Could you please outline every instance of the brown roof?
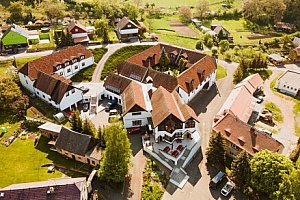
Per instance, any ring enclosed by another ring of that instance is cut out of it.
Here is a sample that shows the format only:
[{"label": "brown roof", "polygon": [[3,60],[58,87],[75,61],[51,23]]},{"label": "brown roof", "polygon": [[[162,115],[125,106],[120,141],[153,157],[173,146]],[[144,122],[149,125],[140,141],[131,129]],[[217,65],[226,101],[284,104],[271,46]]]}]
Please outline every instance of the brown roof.
[{"label": "brown roof", "polygon": [[[131,80],[123,76],[112,73],[110,73],[107,77],[105,81],[104,82],[104,87],[107,89],[111,91],[113,90],[113,88],[118,90],[119,91],[114,91],[114,92],[119,94],[123,93],[123,92],[127,86],[131,83]],[[114,87],[112,88],[110,87]]]},{"label": "brown roof", "polygon": [[165,88],[161,87],[159,87],[152,95],[151,99],[152,109],[152,119],[154,127],[156,127],[165,119],[169,116],[172,115],[182,122],[184,122],[191,118],[198,120],[196,115],[194,111],[187,105],[182,103],[182,102],[179,96],[176,92],[171,93],[166,90]]},{"label": "brown roof", "polygon": [[144,97],[145,93],[144,95],[142,87],[140,84],[133,81],[126,87],[126,88],[122,94],[123,104],[123,115],[124,115],[128,112],[135,106],[137,106],[142,109],[146,111],[146,105]]},{"label": "brown roof", "polygon": [[117,24],[116,27],[117,25],[117,29],[122,29],[129,23],[130,23],[136,27],[137,28],[139,27],[132,21],[127,17],[123,17]]},{"label": "brown roof", "polygon": [[251,94],[253,95],[255,91],[261,87],[262,87],[264,81],[263,80],[259,74],[257,73],[255,74],[254,74],[250,76],[249,76],[243,80],[237,85],[236,86],[235,88],[242,86],[246,87]]},{"label": "brown roof", "polygon": [[44,72],[38,72],[38,77],[34,84],[34,87],[47,94],[51,96],[51,100],[52,100],[57,103],[60,103],[66,92],[67,92],[74,88],[72,85],[72,81],[56,74],[51,75],[43,73]]},{"label": "brown roof", "polygon": [[[1,200],[11,200],[32,199],[36,200],[55,199],[81,199],[81,192],[86,184],[86,180],[85,176],[80,178],[69,178],[51,179],[46,181],[34,182],[27,183],[13,184],[4,188],[0,189],[0,193],[3,193],[3,197],[0,197]],[[54,192],[50,194],[46,193],[51,189],[49,188],[53,186]]]},{"label": "brown roof", "polygon": [[[177,79],[177,78],[168,74],[161,72],[156,71],[152,69],[149,69],[148,74],[152,79],[153,81],[153,86],[157,88],[159,88],[161,86],[168,90],[170,92],[174,91],[177,87],[178,84]],[[145,78],[144,82],[146,80]]]},{"label": "brown roof", "polygon": [[26,64],[19,70],[19,72],[28,76],[32,80],[33,80],[37,79],[38,71],[39,71],[43,72],[47,74],[51,74],[55,72],[55,68],[54,68],[57,64],[61,64],[65,62],[66,60],[70,60],[72,56],[73,57],[78,57],[82,55],[84,55],[86,59],[87,58],[92,57],[92,54],[90,50],[81,45],[78,45],[74,46],[68,47],[64,49],[53,53],[53,54],[37,59]]},{"label": "brown roof", "polygon": [[73,40],[75,44],[83,42],[88,42],[89,41],[89,37],[87,36],[83,37],[74,38]]},{"label": "brown roof", "polygon": [[221,133],[225,139],[236,145],[242,149],[246,150],[250,155],[252,155],[259,151],[266,149],[275,152],[282,150],[284,146],[278,141],[273,138],[267,134],[259,131],[248,124],[240,120],[230,112],[227,112],[213,127],[213,131],[217,132],[221,132]]},{"label": "brown roof", "polygon": [[148,68],[134,64],[126,61],[121,63],[117,66],[117,72],[122,75],[133,79],[138,81],[142,82],[148,70]]},{"label": "brown roof", "polygon": [[75,27],[76,27],[81,29],[86,32],[87,32],[86,27],[81,24],[80,23],[73,20],[74,21],[72,21],[69,23],[67,28],[70,33]]},{"label": "brown roof", "polygon": [[204,80],[209,76],[217,69],[217,65],[215,59],[209,56],[206,56],[193,65],[186,70],[177,77],[179,86],[185,91],[188,93],[193,90]]}]

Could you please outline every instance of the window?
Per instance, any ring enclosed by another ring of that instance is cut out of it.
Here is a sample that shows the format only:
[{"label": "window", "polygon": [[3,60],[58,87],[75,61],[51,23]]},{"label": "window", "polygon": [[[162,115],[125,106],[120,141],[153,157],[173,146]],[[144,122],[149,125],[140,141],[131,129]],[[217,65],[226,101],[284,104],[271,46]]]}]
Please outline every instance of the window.
[{"label": "window", "polygon": [[132,125],[135,126],[141,126],[142,122],[142,120],[134,120],[136,121],[132,121]]},{"label": "window", "polygon": [[194,128],[195,126],[195,121],[191,119],[189,120],[185,123],[186,128]]},{"label": "window", "polygon": [[86,57],[83,55],[79,57],[81,58],[80,59],[82,60]]},{"label": "window", "polygon": [[51,97],[49,97],[48,100],[51,101]]},{"label": "window", "polygon": [[66,96],[69,96],[69,92],[66,92]]},{"label": "window", "polygon": [[26,79],[26,84],[28,84],[28,81]]},{"label": "window", "polygon": [[68,70],[67,68],[67,73],[70,73],[71,71],[70,67]]},{"label": "window", "polygon": [[286,87],[286,85],[283,85],[283,87]]},{"label": "window", "polygon": [[75,69],[78,69],[78,67],[79,66],[75,65]]},{"label": "window", "polygon": [[65,66],[69,66],[69,62],[65,62]]},{"label": "window", "polygon": [[39,94],[39,92],[37,91],[38,96]]},{"label": "window", "polygon": [[289,86],[286,87],[289,89]]},{"label": "window", "polygon": [[60,72],[61,77],[63,74],[63,72]]},{"label": "window", "polygon": [[175,134],[175,138],[182,138],[182,132],[176,132]]},{"label": "window", "polygon": [[126,27],[130,28],[131,26],[131,24],[127,24],[129,25]]},{"label": "window", "polygon": [[136,112],[132,113],[133,116],[137,115],[141,115],[141,112]]},{"label": "window", "polygon": [[95,165],[95,161],[91,161],[92,164]]},{"label": "window", "polygon": [[45,97],[45,95],[41,95],[43,96],[44,99]]},{"label": "window", "polygon": [[71,92],[74,93],[75,93],[75,88],[73,88]]},{"label": "window", "polygon": [[85,66],[85,62],[84,63],[83,61],[82,66]]},{"label": "window", "polygon": [[236,145],[232,143],[231,142],[231,147],[236,150],[238,151],[240,148]]},{"label": "window", "polygon": [[293,87],[291,87],[291,90],[293,90]]},{"label": "window", "polygon": [[23,75],[26,79],[26,75],[24,74]]},{"label": "window", "polygon": [[75,32],[78,32],[78,29],[76,27]]}]

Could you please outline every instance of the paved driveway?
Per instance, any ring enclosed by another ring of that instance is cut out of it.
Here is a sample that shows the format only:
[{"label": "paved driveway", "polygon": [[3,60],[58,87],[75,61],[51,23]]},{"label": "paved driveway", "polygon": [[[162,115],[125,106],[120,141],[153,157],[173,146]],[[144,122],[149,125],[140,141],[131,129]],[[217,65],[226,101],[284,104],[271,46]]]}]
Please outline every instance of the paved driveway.
[{"label": "paved driveway", "polygon": [[[238,194],[234,193],[233,196],[226,198],[222,197],[220,193],[221,186],[216,190],[210,190],[208,186],[211,178],[209,174],[213,175],[218,172],[211,169],[207,169],[206,164],[206,159],[204,155],[209,139],[214,115],[217,113],[227,98],[234,86],[232,82],[232,76],[238,64],[234,63],[229,64],[223,61],[218,61],[218,64],[223,65],[227,70],[227,77],[224,78],[217,81],[216,87],[211,88],[211,90],[205,93],[201,94],[197,96],[190,102],[190,106],[194,109],[197,115],[199,115],[202,144],[202,153],[198,154],[196,158],[192,162],[187,169],[187,172],[190,177],[188,182],[182,190],[176,188],[171,184],[167,187],[167,191],[164,193],[163,200],[181,200],[183,199],[188,200],[193,200],[197,199],[201,200],[218,199],[242,199]],[[224,181],[221,185],[225,185]]]},{"label": "paved driveway", "polygon": [[273,137],[281,142],[285,147],[282,154],[289,155],[291,152],[295,147],[297,143],[298,138],[295,134],[295,121],[293,113],[293,108],[294,104],[291,100],[284,99],[276,95],[271,91],[270,86],[271,81],[277,77],[282,71],[283,70],[278,70],[274,69],[272,74],[270,78],[265,81],[264,86],[264,91],[266,95],[266,101],[269,101],[275,103],[281,109],[283,117],[283,123],[278,126],[282,128],[281,129],[278,134],[273,134]]}]

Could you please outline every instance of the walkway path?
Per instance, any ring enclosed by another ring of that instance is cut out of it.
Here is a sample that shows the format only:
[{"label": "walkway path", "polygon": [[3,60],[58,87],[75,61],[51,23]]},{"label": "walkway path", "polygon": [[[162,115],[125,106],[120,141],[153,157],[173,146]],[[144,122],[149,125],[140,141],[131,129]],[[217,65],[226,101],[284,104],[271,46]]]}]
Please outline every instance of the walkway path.
[{"label": "walkway path", "polygon": [[270,88],[270,85],[271,81],[275,79],[282,71],[280,68],[280,70],[274,69],[272,75],[268,78],[270,79],[265,80],[264,87],[264,91],[266,95],[266,100],[275,103],[281,110],[283,117],[283,123],[279,125],[281,128],[280,132],[277,134],[273,134],[273,137],[281,142],[285,147],[282,153],[288,156],[295,147],[298,139],[295,135],[295,121],[293,113],[294,102],[286,99],[282,98],[275,94],[273,92]]}]

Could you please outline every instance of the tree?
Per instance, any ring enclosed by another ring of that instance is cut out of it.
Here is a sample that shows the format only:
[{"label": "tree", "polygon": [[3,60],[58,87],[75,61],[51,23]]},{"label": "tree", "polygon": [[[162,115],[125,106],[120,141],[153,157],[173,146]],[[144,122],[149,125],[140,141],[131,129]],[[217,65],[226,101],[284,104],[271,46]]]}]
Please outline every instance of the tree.
[{"label": "tree", "polygon": [[208,0],[199,0],[196,6],[196,16],[200,18],[202,20],[205,15],[209,10],[209,6],[210,4]]},{"label": "tree", "polygon": [[162,72],[163,70],[164,72],[170,63],[170,59],[169,59],[164,47],[163,46],[161,56],[159,60],[159,64],[161,68]]},{"label": "tree", "polygon": [[220,52],[223,53],[228,50],[229,50],[229,42],[226,40],[221,40],[219,44]]},{"label": "tree", "polygon": [[88,135],[93,136],[94,138],[95,132],[95,127],[93,123],[89,120],[86,118],[83,123],[82,129],[82,133]]},{"label": "tree", "polygon": [[74,41],[72,37],[72,36],[68,30],[65,36],[65,46],[71,46],[75,45]]},{"label": "tree", "polygon": [[4,79],[0,79],[0,110],[3,111],[14,113],[18,113],[19,111],[24,110],[28,107],[29,103],[28,97],[22,94],[22,92],[20,88],[15,81],[11,78],[2,78]]},{"label": "tree", "polygon": [[289,175],[292,171],[294,167],[292,162],[288,158],[283,155],[276,153],[271,152],[267,150],[262,150],[254,155],[250,162],[251,170],[251,185],[259,191],[269,194],[271,198],[279,188],[280,185],[283,181],[285,175]]},{"label": "tree", "polygon": [[206,41],[208,42],[205,44],[208,48],[212,48],[214,43],[212,38],[210,38]]},{"label": "tree", "polygon": [[199,40],[196,44],[196,49],[201,50],[205,49],[204,48],[203,45],[203,41],[201,40]]},{"label": "tree", "polygon": [[78,122],[78,117],[77,112],[80,112],[77,110],[73,110],[72,112],[70,121],[71,127],[72,130],[76,131],[79,129],[77,128]]},{"label": "tree", "polygon": [[50,21],[55,18],[62,18],[67,14],[66,12],[67,8],[65,3],[62,2],[64,1],[54,0],[43,0],[41,4],[41,7],[44,9],[45,13]]},{"label": "tree", "polygon": [[209,145],[206,152],[207,159],[207,163],[209,164],[218,166],[223,167],[225,166],[225,155],[226,151],[225,142],[220,132],[217,133],[210,136]]},{"label": "tree", "polygon": [[290,175],[284,175],[284,177],[282,182],[279,187],[279,190],[275,192],[275,199],[280,200],[300,200],[300,169],[294,169]]},{"label": "tree", "polygon": [[286,22],[288,22],[294,24],[299,31],[300,27],[300,15],[298,13],[300,5],[300,1],[296,0],[287,0],[289,1],[285,1],[287,7],[286,7],[283,20]]},{"label": "tree", "polygon": [[189,6],[183,6],[179,8],[179,12],[180,18],[183,22],[190,22],[191,18],[192,18],[192,14],[191,10]]},{"label": "tree", "polygon": [[233,75],[233,83],[236,84],[243,80],[244,76],[244,72],[242,67],[241,66],[240,64],[235,71]]},{"label": "tree", "polygon": [[216,56],[218,53],[218,48],[214,46],[214,47],[211,48],[212,54],[214,56]]},{"label": "tree", "polygon": [[31,9],[27,6],[24,5],[24,2],[20,1],[15,1],[17,2],[11,2],[9,8],[8,6],[8,10],[11,14],[9,18],[10,21],[13,22],[20,22],[24,23],[25,19],[29,19],[28,15],[31,15]]},{"label": "tree", "polygon": [[135,5],[131,3],[128,2],[124,4],[124,10],[123,14],[128,16],[130,19],[135,20],[136,20],[139,14],[139,8]]},{"label": "tree", "polygon": [[103,156],[101,160],[99,169],[98,174],[100,178],[109,181],[116,182],[120,182],[124,181],[125,176],[127,175],[130,163],[130,159],[132,155],[131,146],[130,142],[127,136],[127,132],[121,124],[113,124],[113,125],[106,127],[104,131],[104,138],[106,143],[106,147],[103,153]]},{"label": "tree", "polygon": [[284,0],[263,0],[265,1],[257,0],[245,0],[244,2],[243,9],[244,17],[252,22],[262,25],[274,24],[275,23],[281,20],[285,11],[286,7]]},{"label": "tree", "polygon": [[292,39],[288,36],[290,35],[285,34],[282,38],[283,46],[283,48],[287,49],[290,47],[288,46],[292,44]]},{"label": "tree", "polygon": [[251,179],[251,175],[250,160],[248,153],[245,151],[241,151],[238,155],[236,159],[232,162],[231,167],[231,178],[235,184],[237,188],[242,190],[243,191],[249,187],[247,186],[250,186]]},{"label": "tree", "polygon": [[60,45],[60,42],[58,34],[54,29],[54,41],[57,47],[61,46]]},{"label": "tree", "polygon": [[96,34],[100,37],[102,37],[104,43],[108,43],[109,42],[109,38],[108,34],[109,30],[108,20],[105,18],[101,18],[103,19],[97,19],[95,22],[95,27],[96,31],[95,29]]}]

